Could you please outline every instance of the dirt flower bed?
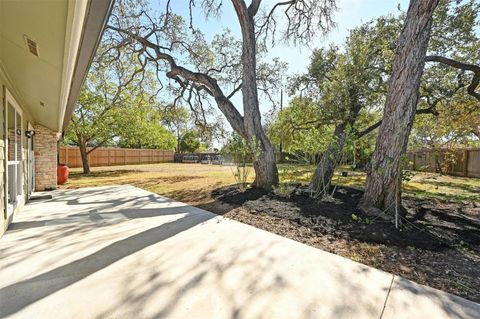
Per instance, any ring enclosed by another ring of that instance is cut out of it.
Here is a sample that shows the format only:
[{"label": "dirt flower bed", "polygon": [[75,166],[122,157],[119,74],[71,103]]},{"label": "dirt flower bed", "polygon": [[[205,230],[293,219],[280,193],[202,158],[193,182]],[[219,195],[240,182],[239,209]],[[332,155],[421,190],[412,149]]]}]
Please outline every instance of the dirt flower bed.
[{"label": "dirt flower bed", "polygon": [[[304,186],[296,184],[289,199],[284,197],[253,188],[241,193],[234,185],[216,189],[211,193],[219,208],[227,204],[235,209],[215,211],[228,217],[277,234],[354,260],[463,297],[480,303],[480,208],[477,202],[448,202],[407,197],[403,199],[404,206],[401,211],[402,223],[400,229],[396,229],[392,219],[376,218],[362,214],[356,207],[363,192],[352,188],[338,187],[332,200],[321,201],[310,198]],[[215,210],[215,204],[209,208]]]}]

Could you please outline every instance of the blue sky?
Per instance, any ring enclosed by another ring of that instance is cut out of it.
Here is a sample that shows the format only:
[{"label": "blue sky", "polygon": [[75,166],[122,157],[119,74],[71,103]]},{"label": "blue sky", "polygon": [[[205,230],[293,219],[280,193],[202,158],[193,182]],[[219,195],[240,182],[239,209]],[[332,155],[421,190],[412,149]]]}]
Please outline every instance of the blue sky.
[{"label": "blue sky", "polygon": [[[301,72],[305,70],[309,60],[310,54],[313,48],[325,46],[331,43],[341,44],[348,34],[349,30],[365,22],[383,15],[392,14],[399,14],[398,7],[400,5],[401,10],[406,11],[409,1],[405,0],[337,0],[337,5],[339,9],[334,15],[334,20],[337,24],[336,28],[324,37],[319,37],[312,43],[310,47],[294,47],[283,45],[278,45],[270,49],[270,57],[279,57],[283,60],[289,62],[289,70],[292,72]],[[206,35],[207,39],[212,39],[214,35],[223,29],[228,28],[236,34],[240,35],[240,29],[231,1],[225,0],[224,3],[221,17],[217,19],[211,17],[207,22],[200,10],[195,10],[194,20],[194,24]],[[188,0],[174,0],[172,6],[174,11],[180,15],[188,16]],[[272,3],[278,2],[273,0],[265,0],[263,6],[265,8],[270,8]]]},{"label": "blue sky", "polygon": [[313,42],[311,47],[296,48],[283,46],[273,48],[271,54],[289,62],[289,71],[297,73],[305,71],[308,64],[311,52],[313,48],[325,46],[331,43],[342,44],[347,36],[349,31],[363,23],[383,15],[391,14],[398,15],[398,7],[399,3],[401,10],[406,11],[408,7],[408,1],[390,0],[337,0],[339,10],[334,14],[334,20],[338,26],[323,38],[319,37]]},{"label": "blue sky", "polygon": [[[278,57],[289,64],[289,74],[305,72],[309,62],[311,53],[313,49],[318,47],[327,46],[331,43],[342,44],[348,34],[349,30],[363,23],[383,15],[393,14],[395,15],[399,14],[398,6],[403,11],[407,11],[409,0],[337,0],[338,11],[334,15],[334,20],[337,25],[330,33],[323,37],[319,36],[307,47],[294,47],[280,44],[269,49],[269,58]],[[193,17],[194,25],[202,31],[208,40],[212,39],[214,35],[226,28],[232,30],[234,34],[240,35],[240,28],[232,5],[229,0],[224,0],[222,15],[217,19],[212,17],[207,21],[199,8],[195,9]],[[175,13],[188,17],[188,0],[174,0],[172,3],[172,8]],[[261,100],[261,112],[266,113],[271,107],[270,103],[265,100]],[[165,0],[150,0],[155,7],[159,6],[162,10],[165,4]],[[272,4],[279,0],[264,0],[262,6],[267,9],[271,8]],[[233,100],[234,104],[241,110],[241,95],[237,94]],[[288,104],[288,97],[284,96],[284,97]],[[246,0],[248,4],[250,0]]]}]

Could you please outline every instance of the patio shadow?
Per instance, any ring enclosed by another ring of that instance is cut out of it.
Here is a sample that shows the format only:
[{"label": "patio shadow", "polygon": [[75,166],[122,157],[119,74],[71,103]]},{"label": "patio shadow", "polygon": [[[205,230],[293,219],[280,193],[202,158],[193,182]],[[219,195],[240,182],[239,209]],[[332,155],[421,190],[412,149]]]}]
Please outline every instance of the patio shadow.
[{"label": "patio shadow", "polygon": [[[5,317],[16,313],[31,304],[77,282],[90,275],[120,260],[145,248],[174,236],[214,217],[214,214],[189,214],[178,219],[141,232],[121,240],[115,242],[89,255],[70,263],[31,278],[0,289],[0,317]],[[157,214],[162,216],[162,209],[158,209]],[[146,214],[151,216],[152,211]]]}]

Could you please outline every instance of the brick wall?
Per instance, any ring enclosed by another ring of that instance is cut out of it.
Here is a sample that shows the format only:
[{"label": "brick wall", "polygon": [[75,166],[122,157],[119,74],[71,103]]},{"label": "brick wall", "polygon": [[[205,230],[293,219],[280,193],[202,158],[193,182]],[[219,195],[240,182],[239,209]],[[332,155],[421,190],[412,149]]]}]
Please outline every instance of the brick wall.
[{"label": "brick wall", "polygon": [[35,190],[38,191],[56,189],[57,185],[57,177],[56,173],[57,165],[57,147],[58,133],[40,125],[35,125],[35,132],[34,140],[35,146]]}]

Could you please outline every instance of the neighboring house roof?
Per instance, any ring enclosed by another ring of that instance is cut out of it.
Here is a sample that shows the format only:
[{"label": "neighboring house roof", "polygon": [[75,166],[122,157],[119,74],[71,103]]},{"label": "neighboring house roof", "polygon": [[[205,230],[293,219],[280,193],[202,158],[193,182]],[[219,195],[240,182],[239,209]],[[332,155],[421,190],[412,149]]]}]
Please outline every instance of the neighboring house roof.
[{"label": "neighboring house roof", "polygon": [[[30,114],[35,122],[56,131],[61,131],[66,128],[79,95],[80,90],[99,42],[112,7],[114,0],[98,0],[42,1],[31,0],[27,1],[0,1],[0,71],[9,83],[17,100]],[[32,54],[36,50],[38,55]]]}]

